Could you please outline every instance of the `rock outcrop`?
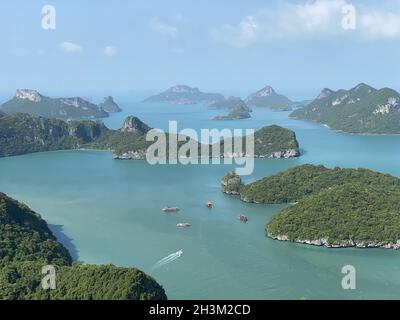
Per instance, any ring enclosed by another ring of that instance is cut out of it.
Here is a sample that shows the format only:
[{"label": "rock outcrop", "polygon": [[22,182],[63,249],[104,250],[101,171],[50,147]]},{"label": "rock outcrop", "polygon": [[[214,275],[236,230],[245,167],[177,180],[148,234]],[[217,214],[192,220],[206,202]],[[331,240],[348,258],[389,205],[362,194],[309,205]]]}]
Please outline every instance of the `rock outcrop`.
[{"label": "rock outcrop", "polygon": [[109,113],[121,112],[122,111],[121,109],[111,96],[109,96],[104,98],[103,98],[101,102],[99,103],[99,107],[105,111]]},{"label": "rock outcrop", "polygon": [[128,116],[125,120],[121,129],[122,132],[136,132],[141,134],[145,134],[146,133],[151,129],[148,125],[143,122],[138,118],[133,116]]},{"label": "rock outcrop", "polygon": [[238,195],[240,194],[240,190],[243,185],[241,178],[241,177],[234,172],[231,172],[222,178],[221,183],[222,192],[228,194],[234,195]]},{"label": "rock outcrop", "polygon": [[245,100],[246,104],[250,106],[263,107],[267,107],[272,109],[277,110],[283,111],[292,109],[293,101],[292,101],[284,95],[278,94],[271,86],[267,86],[256,92],[249,95]]}]

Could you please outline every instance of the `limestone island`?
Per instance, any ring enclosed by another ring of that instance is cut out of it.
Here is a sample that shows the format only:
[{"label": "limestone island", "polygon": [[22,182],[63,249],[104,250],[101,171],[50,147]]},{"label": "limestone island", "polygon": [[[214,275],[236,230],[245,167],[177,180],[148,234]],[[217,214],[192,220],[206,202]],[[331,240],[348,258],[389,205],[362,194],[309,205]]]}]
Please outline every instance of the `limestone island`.
[{"label": "limestone island", "polygon": [[325,125],[332,129],[350,133],[363,134],[400,134],[400,93],[390,88],[376,89],[368,85],[362,83],[348,90],[340,90],[336,91],[326,88],[322,90],[318,97],[306,106],[296,110],[290,114],[291,118],[314,121]]},{"label": "limestone island", "polygon": [[104,97],[100,103],[99,102],[99,107],[103,110],[109,113],[113,113],[120,112],[122,111],[120,107],[118,105],[114,100],[112,96],[107,96],[109,97]]},{"label": "limestone island", "polygon": [[[59,119],[51,119],[20,113],[0,116],[0,157],[19,155],[35,152],[78,149],[88,149],[111,150],[115,159],[145,159],[147,148],[154,143],[146,140],[146,134],[151,128],[136,117],[130,116],[126,118],[121,128],[116,130],[107,128],[102,122],[89,120],[67,122]],[[293,131],[277,126],[267,126],[255,132],[255,157],[284,158],[299,156],[298,143]],[[221,150],[227,142],[233,144],[232,139],[225,139],[221,144]],[[178,143],[178,148],[189,141],[189,137],[186,138]],[[246,153],[245,137],[243,139],[243,153]],[[199,142],[194,141],[200,150],[202,146]],[[222,157],[229,156],[228,154],[223,153]],[[213,145],[208,145],[211,151]]]},{"label": "limestone island", "polygon": [[29,89],[18,89],[14,97],[10,100],[1,105],[0,110],[6,114],[26,113],[35,116],[40,116],[48,118],[53,118],[66,120],[75,119],[75,120],[104,118],[109,116],[108,112],[100,106],[87,101],[80,97],[57,98],[53,98],[42,95],[38,91]]},{"label": "limestone island", "polygon": [[229,113],[225,116],[217,116],[212,119],[217,120],[233,120],[246,119],[251,117],[250,112],[252,111],[242,99],[235,97],[229,97],[228,99],[221,101],[216,102],[209,105],[209,108],[216,109],[228,109]]},{"label": "limestone island", "polygon": [[201,103],[209,104],[214,102],[219,101],[224,99],[223,95],[216,93],[206,93],[201,91],[197,88],[195,88],[185,85],[176,85],[159,94],[148,97],[142,102],[146,102],[155,103],[153,102],[168,103],[187,105]]},{"label": "limestone island", "polygon": [[400,249],[400,179],[389,175],[365,169],[343,169],[339,168],[329,169],[322,166],[310,165],[302,165],[243,186],[239,179],[230,173],[222,179],[222,191],[229,194],[239,194],[241,201],[268,204],[288,203],[288,207],[280,211],[270,219],[266,226],[266,235],[274,239],[334,248],[342,247],[373,248],[378,247]]},{"label": "limestone island", "polygon": [[292,110],[292,106],[295,103],[285,96],[276,92],[271,86],[267,86],[249,95],[245,100],[246,104],[251,107],[266,107],[276,111],[285,111]]},{"label": "limestone island", "polygon": [[[151,300],[162,300],[167,299],[164,289],[151,277],[136,268],[125,268],[112,265],[92,265],[77,263],[73,263],[70,253],[55,237],[45,221],[41,216],[23,204],[0,192],[0,300]],[[53,265],[56,270],[57,280],[55,289],[49,290],[43,290],[41,283],[43,277],[41,270],[44,265]]]}]

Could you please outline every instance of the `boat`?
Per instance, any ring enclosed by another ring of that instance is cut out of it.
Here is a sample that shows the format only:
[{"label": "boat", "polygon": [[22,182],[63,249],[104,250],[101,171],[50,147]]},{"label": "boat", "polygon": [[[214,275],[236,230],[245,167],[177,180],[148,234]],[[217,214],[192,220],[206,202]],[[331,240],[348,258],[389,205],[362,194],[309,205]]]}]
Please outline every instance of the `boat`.
[{"label": "boat", "polygon": [[186,228],[192,226],[188,223],[179,223],[178,222],[177,227],[182,228]]},{"label": "boat", "polygon": [[206,203],[206,207],[210,209],[214,208],[214,204],[212,202],[208,201]]},{"label": "boat", "polygon": [[240,221],[246,223],[248,220],[247,216],[243,215],[240,215],[239,218]]},{"label": "boat", "polygon": [[169,206],[162,208],[162,211],[167,212],[176,212],[180,210],[178,207],[172,207]]}]

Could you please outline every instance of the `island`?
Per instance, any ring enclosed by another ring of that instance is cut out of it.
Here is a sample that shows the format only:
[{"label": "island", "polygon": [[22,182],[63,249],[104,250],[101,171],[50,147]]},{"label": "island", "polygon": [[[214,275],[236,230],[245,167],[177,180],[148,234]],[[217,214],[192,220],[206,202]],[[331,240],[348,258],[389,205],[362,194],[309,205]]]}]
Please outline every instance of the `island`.
[{"label": "island", "polygon": [[214,117],[213,120],[233,120],[246,119],[251,117],[250,112],[252,111],[246,104],[242,99],[235,97],[228,97],[230,98],[215,102],[209,105],[209,108],[214,109],[228,109],[229,111],[228,115]]},{"label": "island", "polygon": [[365,248],[378,247],[400,249],[400,178],[366,169],[343,169],[338,167],[331,169],[318,165],[307,164],[292,168],[249,184],[244,185],[235,174],[230,173],[221,180],[222,191],[228,194],[239,194],[241,201],[266,204],[288,204],[288,206],[280,211],[270,219],[266,226],[266,235],[272,239],[329,247],[350,247]]},{"label": "island", "polygon": [[[146,141],[146,134],[151,128],[136,117],[130,116],[126,118],[121,128],[117,130],[109,129],[100,121],[87,120],[67,122],[59,119],[50,119],[42,117],[37,117],[27,114],[19,113],[0,117],[0,157],[19,155],[36,152],[78,149],[88,149],[111,150],[115,159],[134,159],[141,160],[146,158],[146,151],[153,141]],[[280,158],[297,157],[300,153],[294,131],[274,125],[265,127],[255,132],[255,157]],[[232,139],[225,139],[221,144],[221,151],[225,143],[233,143]],[[179,142],[178,147],[188,142],[189,136]],[[243,152],[246,152],[245,138],[243,138]],[[202,146],[199,142],[195,141],[200,151]],[[212,145],[209,145],[211,156]]]},{"label": "island", "polygon": [[390,88],[376,89],[366,84],[362,83],[349,90],[342,89],[337,91],[325,88],[321,92],[319,96],[305,107],[293,111],[289,116],[295,119],[300,119],[314,121],[325,125],[332,129],[349,133],[364,134],[400,134],[400,94],[396,91]]},{"label": "island", "polygon": [[143,150],[143,154],[150,143],[146,141],[145,135],[150,128],[136,117],[127,117],[121,129],[117,130],[108,129],[102,122],[89,120],[75,121],[70,121],[66,122],[59,119],[51,119],[19,113],[0,117],[0,157],[26,154],[35,152],[76,149],[85,148],[92,149],[113,150],[116,158],[121,153],[127,150],[132,150],[136,151]]},{"label": "island", "polygon": [[14,97],[10,100],[1,105],[0,109],[6,114],[25,113],[35,116],[40,116],[48,118],[65,119],[63,120],[74,119],[87,119],[104,118],[110,116],[107,112],[97,105],[87,101],[80,97],[60,98],[52,98],[42,95],[38,91],[29,89],[17,89]]},{"label": "island", "polygon": [[400,249],[400,217],[399,213],[400,203],[399,185],[396,190],[392,185],[385,185],[381,183],[377,185],[354,182],[350,182],[343,185],[321,190],[318,194],[312,194],[300,200],[297,204],[290,206],[271,218],[266,228],[267,235],[274,239],[330,247],[344,247],[373,248],[378,247]]},{"label": "island", "polygon": [[104,97],[100,103],[98,105],[101,109],[109,113],[113,113],[120,112],[122,111],[120,107],[118,105],[114,100],[112,96],[106,96],[108,97]]},{"label": "island", "polygon": [[245,100],[246,104],[251,107],[267,107],[273,110],[278,111],[285,111],[292,110],[293,106],[295,103],[285,96],[277,93],[271,86],[267,86],[249,95]]},{"label": "island", "polygon": [[[45,220],[38,214],[25,205],[0,192],[0,300],[121,300],[162,300],[167,299],[164,289],[154,279],[138,269],[117,267],[113,265],[90,265],[73,262],[68,250],[58,241],[49,228]],[[41,280],[45,276],[41,274],[42,266],[51,265],[56,269],[57,280],[55,289],[49,290],[44,290],[41,285]]]},{"label": "island", "polygon": [[252,109],[239,97],[231,96],[226,99],[214,102],[207,106],[211,109],[226,109],[230,110],[235,108],[239,106],[241,107],[248,112],[252,112]]},{"label": "island", "polygon": [[299,144],[297,140],[295,132],[289,129],[276,125],[270,125],[261,128],[254,133],[254,156],[257,158],[276,158],[278,159],[283,158],[292,158],[300,156]]},{"label": "island", "polygon": [[198,88],[194,88],[186,85],[176,85],[159,94],[147,98],[142,102],[148,102],[152,103],[156,102],[165,103],[169,103],[187,105],[201,103],[210,104],[224,99],[223,95],[216,93],[207,93],[201,92]]}]

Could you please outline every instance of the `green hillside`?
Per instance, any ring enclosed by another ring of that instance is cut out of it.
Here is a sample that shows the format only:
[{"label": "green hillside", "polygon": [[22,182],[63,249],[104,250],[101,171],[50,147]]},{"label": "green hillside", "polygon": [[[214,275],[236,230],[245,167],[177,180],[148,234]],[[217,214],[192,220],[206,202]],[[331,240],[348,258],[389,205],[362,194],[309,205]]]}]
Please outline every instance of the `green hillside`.
[{"label": "green hillside", "polygon": [[387,88],[377,90],[365,84],[360,84],[349,90],[340,90],[336,92],[328,89],[324,89],[320,96],[308,105],[291,113],[290,116],[294,118],[314,121],[328,125],[332,129],[353,133],[390,134],[396,134],[400,133],[400,94],[394,90]]},{"label": "green hillside", "polygon": [[[0,300],[9,299],[13,300],[20,299],[66,299],[70,300],[81,299],[166,299],[165,291],[155,280],[144,273],[134,268],[121,268],[110,265],[101,266],[93,265],[72,264],[72,260],[70,255],[63,245],[58,242],[43,219],[25,205],[0,193]],[[43,265],[53,264],[56,269],[56,290],[43,290],[41,283],[43,276],[41,272]]]}]

